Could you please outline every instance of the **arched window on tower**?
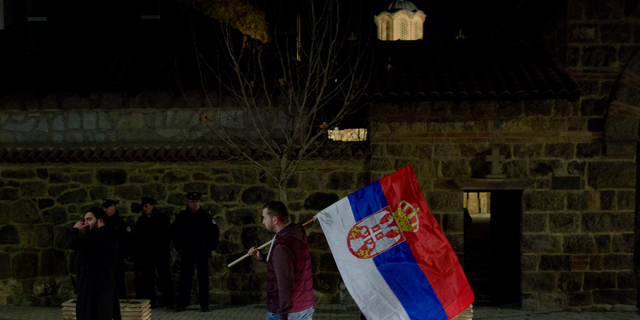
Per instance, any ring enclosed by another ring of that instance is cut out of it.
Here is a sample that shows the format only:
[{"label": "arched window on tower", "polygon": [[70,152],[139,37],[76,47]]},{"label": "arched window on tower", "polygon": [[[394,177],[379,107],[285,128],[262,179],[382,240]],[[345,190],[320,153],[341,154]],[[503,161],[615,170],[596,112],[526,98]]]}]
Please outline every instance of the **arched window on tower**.
[{"label": "arched window on tower", "polygon": [[407,28],[405,20],[400,23],[400,40],[406,40],[407,38]]},{"label": "arched window on tower", "polygon": [[385,24],[385,36],[384,40],[392,40],[391,27],[391,21],[386,21]]},{"label": "arched window on tower", "polygon": [[414,24],[414,40],[418,40],[422,38],[420,27],[420,25],[419,21],[415,21]]}]

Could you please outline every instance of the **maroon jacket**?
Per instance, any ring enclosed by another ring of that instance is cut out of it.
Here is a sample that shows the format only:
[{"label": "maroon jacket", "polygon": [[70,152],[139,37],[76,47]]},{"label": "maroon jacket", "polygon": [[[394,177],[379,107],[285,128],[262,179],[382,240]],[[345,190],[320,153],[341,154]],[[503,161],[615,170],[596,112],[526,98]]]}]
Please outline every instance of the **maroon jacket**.
[{"label": "maroon jacket", "polygon": [[310,252],[306,234],[304,228],[298,224],[290,224],[277,233],[269,254],[267,264],[267,282],[266,286],[267,294],[266,300],[268,312],[278,313],[282,319],[287,319],[288,314],[306,310],[314,305],[313,285]]}]

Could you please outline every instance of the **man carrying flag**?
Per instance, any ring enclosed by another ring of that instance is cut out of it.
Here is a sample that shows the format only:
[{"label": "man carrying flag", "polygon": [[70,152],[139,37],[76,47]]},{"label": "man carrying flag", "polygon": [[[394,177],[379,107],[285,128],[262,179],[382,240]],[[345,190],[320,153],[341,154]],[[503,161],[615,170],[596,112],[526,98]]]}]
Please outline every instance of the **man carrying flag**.
[{"label": "man carrying flag", "polygon": [[451,319],[469,306],[474,300],[473,294],[455,253],[427,205],[411,166],[408,166],[344,198],[322,211],[317,215],[345,285],[368,320],[385,319]]},{"label": "man carrying flag", "polygon": [[301,225],[289,222],[289,214],[285,204],[279,201],[271,201],[264,205],[262,211],[263,223],[268,231],[276,233],[269,252],[266,256],[253,246],[247,253],[256,259],[267,263],[267,295],[266,300],[268,313],[265,320],[303,320],[312,319],[314,300],[310,252],[305,231]]}]

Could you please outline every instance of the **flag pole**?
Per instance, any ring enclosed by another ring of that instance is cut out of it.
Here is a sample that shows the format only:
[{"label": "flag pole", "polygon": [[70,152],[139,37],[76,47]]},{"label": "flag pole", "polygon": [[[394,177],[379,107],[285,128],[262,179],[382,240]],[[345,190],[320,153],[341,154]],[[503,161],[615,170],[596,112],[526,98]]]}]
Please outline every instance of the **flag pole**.
[{"label": "flag pole", "polygon": [[[248,253],[243,256],[232,262],[233,263],[228,264],[228,267],[231,267],[248,257],[250,256]],[[273,239],[263,244],[256,249],[260,250],[270,245],[273,241]],[[301,225],[304,226],[316,220],[317,219],[317,215],[314,215],[311,219]]]}]

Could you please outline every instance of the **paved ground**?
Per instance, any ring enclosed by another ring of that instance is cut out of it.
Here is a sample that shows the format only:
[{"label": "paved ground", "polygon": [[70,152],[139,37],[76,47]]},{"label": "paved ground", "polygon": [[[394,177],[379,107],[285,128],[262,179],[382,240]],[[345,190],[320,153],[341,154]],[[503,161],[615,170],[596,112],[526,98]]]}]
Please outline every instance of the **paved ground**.
[{"label": "paved ground", "polygon": [[[484,307],[474,308],[474,319],[541,320],[563,320],[567,319],[574,320],[617,320],[640,319],[640,315],[635,311],[628,310],[589,312],[531,312],[514,309],[504,309]],[[165,309],[152,309],[152,320],[166,320],[173,319],[177,320],[186,319],[197,320],[201,319],[240,320],[260,320],[265,318],[265,305],[248,305],[250,306],[226,307],[212,307],[212,312],[202,313],[197,305],[189,308],[185,312],[175,313]],[[0,311],[0,320],[62,320],[61,308],[43,307],[27,307],[1,306]],[[335,305],[318,306],[312,319],[319,320],[339,319],[360,320],[359,313],[347,312],[342,311],[340,306]]]}]

